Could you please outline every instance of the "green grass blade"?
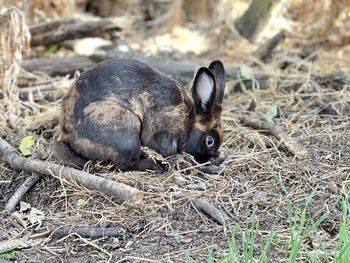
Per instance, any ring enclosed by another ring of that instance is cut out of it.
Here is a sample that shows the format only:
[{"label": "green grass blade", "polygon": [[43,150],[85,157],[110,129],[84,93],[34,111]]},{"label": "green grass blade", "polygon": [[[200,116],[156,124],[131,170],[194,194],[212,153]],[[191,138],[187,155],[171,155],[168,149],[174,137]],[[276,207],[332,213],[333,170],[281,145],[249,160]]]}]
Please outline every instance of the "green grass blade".
[{"label": "green grass blade", "polygon": [[[306,220],[307,209],[312,200],[316,193],[316,189],[315,188],[309,196],[308,197],[305,206],[301,215],[299,228],[297,232],[296,233],[293,229],[291,230],[292,234],[291,237],[292,245],[289,258],[287,263],[294,263],[296,260],[298,253],[300,249],[304,234],[304,228]],[[296,226],[296,218],[294,222]]]},{"label": "green grass blade", "polygon": [[262,252],[258,262],[261,263],[266,263],[267,261],[267,254],[269,250],[273,239],[275,235],[274,226],[273,227],[270,233],[267,241]]}]

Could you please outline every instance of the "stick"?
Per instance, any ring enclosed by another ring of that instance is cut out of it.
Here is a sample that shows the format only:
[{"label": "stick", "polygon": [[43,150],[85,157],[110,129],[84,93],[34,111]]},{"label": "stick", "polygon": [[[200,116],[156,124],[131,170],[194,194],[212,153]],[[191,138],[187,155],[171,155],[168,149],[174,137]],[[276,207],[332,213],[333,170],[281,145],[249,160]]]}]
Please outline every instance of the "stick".
[{"label": "stick", "polygon": [[99,191],[112,196],[124,202],[128,201],[128,204],[133,205],[137,205],[142,202],[143,197],[143,193],[137,189],[128,185],[100,177],[83,171],[46,161],[42,161],[25,158],[17,154],[15,149],[4,139],[0,138],[0,151],[3,155],[6,162],[15,170],[21,170],[29,172],[33,172],[46,175],[50,175],[58,177],[62,177],[69,181],[75,181],[90,189]]},{"label": "stick", "polygon": [[58,87],[53,83],[49,84],[41,85],[27,87],[23,87],[19,88],[19,92],[22,96],[23,94],[25,95],[29,93],[35,92],[39,92],[52,91],[58,89]]},{"label": "stick", "polygon": [[[87,37],[95,37],[103,35],[108,30],[116,30],[120,31],[121,29],[115,19],[111,18],[106,18],[97,21],[77,22],[71,24],[67,24],[62,22],[57,30],[54,30],[40,34],[35,34],[31,39],[31,45],[32,47],[41,45],[46,46],[53,44],[58,44],[66,40],[80,39]],[[41,27],[43,28],[46,26],[42,25]],[[51,25],[47,26],[51,28]],[[40,31],[37,28],[36,31]]]},{"label": "stick", "polygon": [[325,102],[318,99],[316,99],[313,101],[313,105],[319,108],[320,108],[319,114],[332,115],[339,115],[339,113],[329,104]]},{"label": "stick", "polygon": [[286,37],[284,32],[282,31],[278,32],[273,38],[270,39],[260,46],[257,50],[252,53],[252,57],[253,56],[259,60],[263,60],[269,56],[270,56],[272,51],[277,47],[279,43],[283,41],[285,38]]},{"label": "stick", "polygon": [[79,227],[73,228],[69,227],[65,227],[52,232],[52,233],[51,237],[55,239],[59,239],[70,234],[75,233],[81,236],[81,237],[95,239],[105,237],[121,237],[125,236],[127,232],[124,228],[120,227]]},{"label": "stick", "polygon": [[27,238],[22,238],[20,239],[16,239],[4,241],[0,242],[0,254],[3,253],[14,250],[14,249],[21,248],[26,248],[30,246],[28,242],[27,243]]},{"label": "stick", "polygon": [[16,191],[11,197],[7,203],[4,209],[11,213],[15,210],[15,208],[19,202],[23,199],[24,195],[43,177],[39,175],[34,173],[31,176],[26,179],[23,183]]},{"label": "stick", "polygon": [[225,220],[229,219],[225,212],[222,211],[210,204],[208,200],[204,199],[195,199],[190,202],[195,206],[196,210],[197,209],[200,211],[204,212],[215,220],[222,225],[225,225]]},{"label": "stick", "polygon": [[10,261],[3,259],[0,258],[0,263],[11,263],[14,261]]},{"label": "stick", "polygon": [[256,130],[262,130],[266,132],[267,132],[278,140],[282,146],[284,146],[289,152],[293,154],[299,158],[303,158],[307,156],[307,152],[305,148],[290,137],[285,134],[279,126],[273,123],[265,122],[257,120],[248,119],[248,118],[243,117],[239,119],[241,120],[240,121],[243,125],[247,126]]}]

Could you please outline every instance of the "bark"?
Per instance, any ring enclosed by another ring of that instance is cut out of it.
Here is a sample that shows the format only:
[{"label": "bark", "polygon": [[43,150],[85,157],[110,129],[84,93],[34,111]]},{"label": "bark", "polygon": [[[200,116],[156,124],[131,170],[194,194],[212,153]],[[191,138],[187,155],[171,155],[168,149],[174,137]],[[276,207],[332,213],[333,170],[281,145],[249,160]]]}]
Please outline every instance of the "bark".
[{"label": "bark", "polygon": [[89,189],[99,191],[114,197],[123,202],[129,201],[127,202],[130,204],[136,205],[142,202],[143,193],[137,189],[128,185],[107,179],[82,171],[72,168],[50,162],[31,159],[20,156],[12,146],[4,139],[0,138],[0,150],[6,162],[15,170],[22,170],[28,172],[34,172],[39,174],[50,175],[57,177],[62,177],[71,182],[76,182],[84,186]]},{"label": "bark", "polygon": [[251,41],[254,41],[257,35],[266,24],[270,16],[273,9],[277,4],[281,0],[252,0],[251,4],[242,16],[235,21],[234,25],[238,32],[245,38]]}]

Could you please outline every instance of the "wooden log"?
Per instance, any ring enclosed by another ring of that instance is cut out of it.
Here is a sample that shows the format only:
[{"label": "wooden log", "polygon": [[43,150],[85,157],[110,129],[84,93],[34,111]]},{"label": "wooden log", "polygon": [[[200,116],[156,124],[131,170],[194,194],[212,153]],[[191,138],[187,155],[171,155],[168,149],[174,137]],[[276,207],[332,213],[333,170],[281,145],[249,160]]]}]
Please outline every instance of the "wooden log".
[{"label": "wooden log", "polygon": [[199,63],[194,62],[190,61],[176,61],[172,59],[164,57],[152,56],[147,56],[139,52],[133,51],[127,52],[120,52],[117,48],[109,48],[101,49],[96,56],[95,54],[89,57],[97,63],[104,60],[114,58],[120,58],[135,59],[144,62],[153,67],[157,69],[163,73],[172,77],[178,81],[182,84],[186,84],[190,82],[194,76],[194,72],[200,67]]},{"label": "wooden log", "polygon": [[71,25],[76,23],[80,21],[79,19],[73,18],[65,18],[67,19],[62,19],[49,22],[45,22],[33,25],[29,29],[30,32],[32,37],[36,35],[46,33],[49,31],[55,30],[63,25]]},{"label": "wooden log", "polygon": [[22,68],[30,72],[43,72],[53,77],[58,76],[73,75],[77,71],[84,71],[89,68],[96,64],[96,63],[87,57],[83,56],[73,56],[75,57],[63,58],[39,58],[24,60],[21,64]]},{"label": "wooden log", "polygon": [[22,68],[30,72],[43,72],[53,77],[58,76],[72,75],[77,71],[82,72],[100,62],[112,58],[121,58],[136,59],[146,63],[151,66],[159,70],[163,73],[172,77],[182,84],[186,84],[192,80],[195,70],[199,68],[201,65],[191,62],[178,62],[167,58],[148,56],[136,52],[124,53],[116,50],[104,52],[98,52],[102,54],[87,57],[83,56],[76,56],[68,58],[41,58],[24,60],[21,64]]},{"label": "wooden log", "polygon": [[46,46],[53,44],[58,44],[66,40],[80,39],[80,38],[101,36],[108,31],[115,30],[121,31],[118,20],[111,18],[106,18],[97,21],[77,22],[68,23],[63,20],[60,25],[56,20],[56,25],[59,24],[59,27],[55,29],[53,28],[52,23],[47,25],[41,25],[35,28],[34,27],[34,32],[38,32],[46,27],[53,30],[47,32],[39,33],[32,35],[31,42],[30,41],[31,46],[37,46],[41,45]]}]

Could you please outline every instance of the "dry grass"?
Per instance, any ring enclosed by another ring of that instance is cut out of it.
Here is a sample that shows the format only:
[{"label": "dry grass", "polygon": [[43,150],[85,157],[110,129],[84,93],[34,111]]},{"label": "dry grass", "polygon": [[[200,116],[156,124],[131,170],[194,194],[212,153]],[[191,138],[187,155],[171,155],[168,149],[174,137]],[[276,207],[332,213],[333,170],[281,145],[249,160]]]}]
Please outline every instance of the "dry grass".
[{"label": "dry grass", "polygon": [[[142,207],[129,207],[108,196],[81,187],[59,178],[45,177],[26,197],[25,201],[44,213],[43,224],[22,226],[10,217],[2,217],[0,227],[0,241],[23,238],[29,240],[30,247],[8,253],[21,261],[72,262],[102,261],[119,262],[191,262],[190,258],[205,263],[211,250],[215,259],[222,259],[227,253],[232,229],[241,229],[234,234],[239,247],[246,241],[252,221],[258,226],[253,239],[255,245],[252,262],[257,262],[263,250],[263,245],[274,228],[274,235],[267,256],[272,262],[286,262],[292,247],[293,221],[301,225],[302,212],[311,193],[315,193],[306,210],[305,231],[297,257],[297,262],[318,262],[313,256],[335,251],[343,217],[340,198],[349,194],[343,189],[350,189],[350,112],[350,86],[330,84],[313,77],[314,73],[328,73],[341,67],[347,74],[349,70],[346,60],[331,59],[333,53],[322,50],[317,60],[303,59],[296,55],[301,50],[283,49],[275,53],[271,61],[251,68],[253,78],[260,74],[270,75],[266,89],[258,89],[235,93],[231,90],[225,99],[223,113],[225,137],[222,147],[222,154],[234,152],[225,164],[225,169],[217,174],[207,174],[194,165],[191,156],[181,155],[166,159],[149,150],[151,156],[167,165],[168,172],[161,174],[150,172],[113,172],[112,167],[91,163],[85,169],[90,172],[131,185],[146,192]],[[39,92],[32,90],[22,98],[22,107],[18,107],[20,120],[18,133],[0,130],[0,135],[5,137],[16,148],[25,135],[32,135],[36,141],[30,158],[57,161],[51,154],[61,96],[68,87],[71,80],[58,79],[21,72],[21,79],[33,79],[32,85],[57,85],[56,89]],[[266,133],[243,126],[239,121],[240,117],[247,116],[263,119],[275,102],[282,115],[274,120],[288,136],[303,146],[307,151],[307,156],[299,159],[285,150],[277,139]],[[72,234],[58,240],[51,239],[49,231],[68,226],[122,226],[128,231],[124,237],[93,240]],[[11,170],[6,163],[0,161],[0,207],[4,206],[9,197],[28,175],[22,172]],[[205,215],[197,212],[189,203],[195,198],[205,198],[228,215],[227,225],[221,226]],[[246,57],[256,46],[240,41],[235,44],[235,65],[246,65],[253,61]],[[328,116],[314,103],[316,99],[331,105],[337,114]],[[227,65],[232,62],[232,51],[227,44],[220,54],[226,59]],[[257,103],[255,112],[246,111],[253,100]],[[177,184],[175,178],[181,174],[184,184]],[[28,222],[28,213],[23,211],[22,219]],[[4,105],[6,97],[0,97],[0,105]],[[226,86],[235,85],[229,78]],[[7,110],[1,107],[0,111],[3,115]],[[243,254],[243,249],[238,249],[237,254]],[[198,189],[193,185],[202,185]]]},{"label": "dry grass", "polygon": [[[303,261],[309,258],[309,253],[315,250],[320,242],[325,245],[324,250],[334,250],[342,212],[336,204],[343,187],[349,189],[350,155],[349,115],[342,112],[333,116],[319,114],[321,110],[305,100],[303,96],[316,97],[334,106],[340,104],[340,108],[350,104],[349,87],[333,87],[311,82],[312,63],[301,60],[286,70],[279,70],[277,59],[258,71],[273,75],[268,89],[228,94],[223,115],[225,126],[225,139],[222,149],[223,153],[230,151],[235,152],[222,173],[216,174],[206,174],[192,165],[191,158],[185,155],[166,159],[150,151],[151,156],[169,166],[169,172],[162,174],[147,172],[116,172],[98,164],[89,165],[86,170],[133,186],[146,191],[144,203],[141,208],[132,208],[119,204],[111,198],[61,180],[46,178],[25,198],[32,206],[44,212],[43,225],[37,228],[13,226],[10,218],[2,221],[2,240],[25,236],[32,240],[33,247],[17,252],[19,258],[33,257],[54,261],[58,258],[66,260],[78,257],[80,260],[90,258],[107,260],[111,257],[115,261],[125,259],[135,262],[150,260],[166,260],[185,261],[188,256],[203,262],[211,248],[216,258],[220,258],[225,254],[232,227],[237,225],[244,229],[246,220],[254,220],[259,226],[257,238],[267,239],[274,224],[276,235],[268,256],[276,261],[285,261],[285,245],[290,238],[290,225],[287,209],[288,199],[295,209],[302,210],[309,195],[316,188],[316,194],[309,206],[308,215],[315,221],[326,214],[326,218],[302,245],[298,260]],[[51,154],[51,145],[58,116],[49,113],[58,106],[60,101],[47,102],[43,93],[37,114],[23,117],[26,122],[21,133],[5,136],[14,145],[18,145],[24,134],[33,134],[36,142],[32,158],[55,160]],[[238,121],[241,116],[255,115],[262,117],[275,101],[281,110],[291,112],[291,116],[274,119],[288,135],[296,140],[307,149],[308,157],[298,160],[280,147],[278,141],[269,135],[243,126]],[[51,240],[39,234],[58,227],[69,226],[122,226],[129,230],[125,238],[105,238],[93,241],[73,235],[60,240]],[[208,199],[212,204],[226,212],[230,218],[225,226],[219,226],[207,216],[197,213],[190,204],[191,200],[198,197]],[[23,180],[25,174],[11,171],[5,163],[0,163],[4,174],[1,180],[10,181],[1,185],[3,195],[2,204]],[[256,113],[245,112],[253,99],[257,102]],[[187,182],[180,186],[175,183],[174,177],[180,174]],[[192,186],[199,183],[204,184],[206,190],[193,190]],[[290,77],[278,82],[279,75],[287,72]],[[263,248],[257,245],[257,256]],[[48,113],[51,118],[44,118]],[[244,240],[238,236],[238,241]]]}]

